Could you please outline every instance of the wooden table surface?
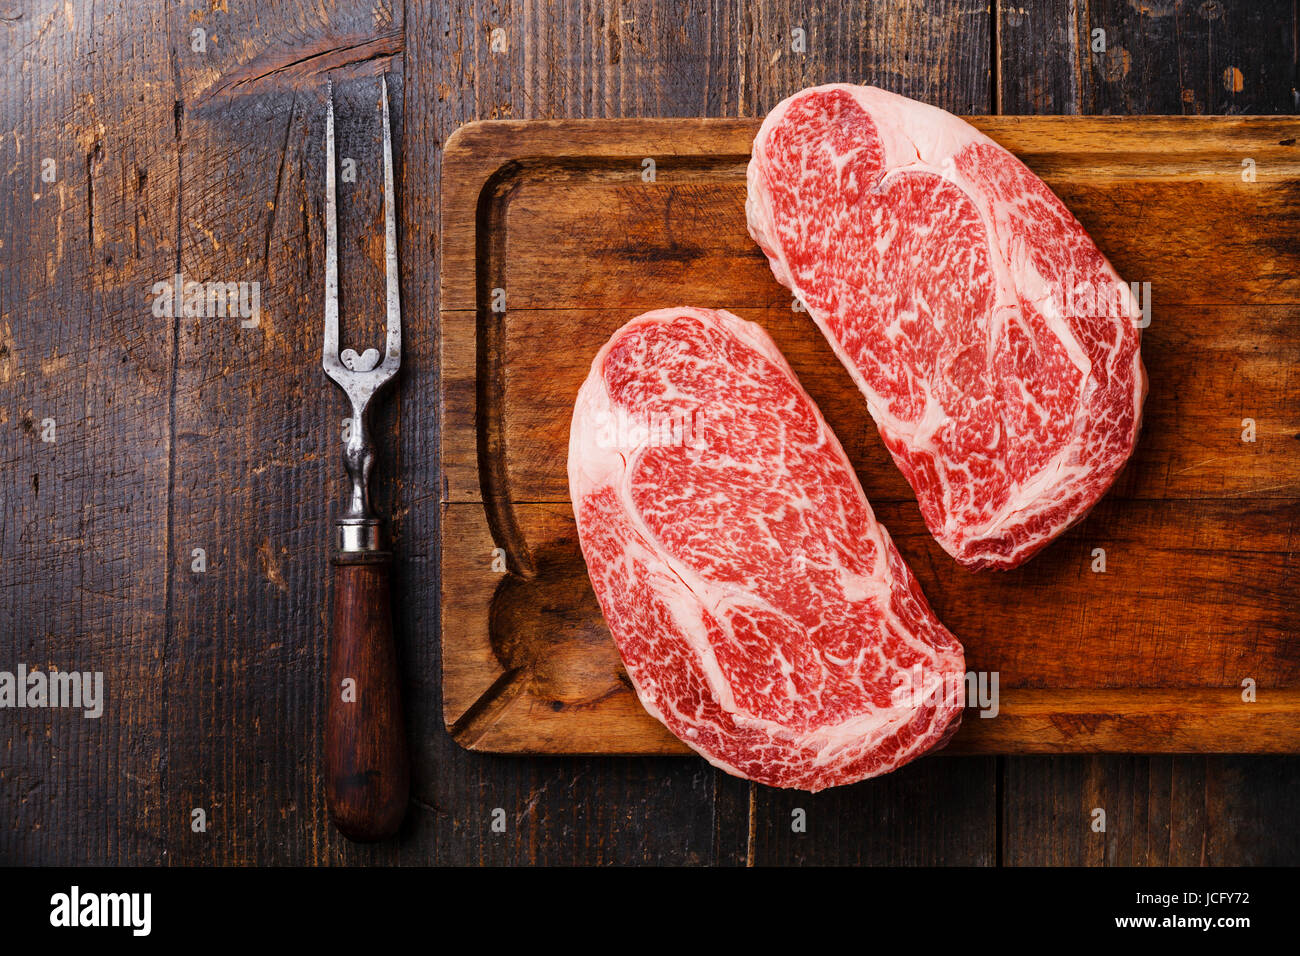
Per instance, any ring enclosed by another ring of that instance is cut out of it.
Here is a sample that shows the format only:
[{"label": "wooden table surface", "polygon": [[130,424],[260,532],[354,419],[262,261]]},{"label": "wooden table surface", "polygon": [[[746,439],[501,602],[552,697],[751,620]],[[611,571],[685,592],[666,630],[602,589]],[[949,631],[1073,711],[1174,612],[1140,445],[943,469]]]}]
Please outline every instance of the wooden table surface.
[{"label": "wooden table surface", "polygon": [[[107,702],[98,720],[67,710],[0,710],[0,863],[431,863],[1300,864],[1300,757],[934,757],[875,781],[812,796],[746,785],[693,758],[506,758],[461,751],[443,728],[438,674],[437,223],[441,145],[460,123],[488,117],[759,116],[793,90],[832,79],[874,83],[960,113],[1298,113],[1295,3],[1137,0],[861,3],[711,2],[293,3],[0,0],[0,624],[0,669],[103,671]],[[322,270],[323,109],[326,78],[335,79],[340,157],[356,159],[356,181],[340,183],[343,316],[357,337],[374,336],[382,320],[382,241],[376,105],[380,73],[391,75],[399,165],[405,353],[400,391],[380,417],[379,504],[394,518],[396,621],[413,758],[413,802],[400,840],[368,848],[347,843],[327,823],[321,774],[327,545],[343,484],[338,437],[344,407],[319,370]],[[175,273],[190,281],[259,283],[257,324],[226,316],[169,316],[160,304]],[[806,832],[792,832],[793,810],[805,810]]]}]

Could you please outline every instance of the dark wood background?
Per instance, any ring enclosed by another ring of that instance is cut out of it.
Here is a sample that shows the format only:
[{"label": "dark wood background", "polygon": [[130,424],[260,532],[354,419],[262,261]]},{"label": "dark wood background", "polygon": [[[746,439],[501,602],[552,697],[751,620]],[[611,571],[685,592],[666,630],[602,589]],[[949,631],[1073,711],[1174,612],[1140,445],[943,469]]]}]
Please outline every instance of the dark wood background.
[{"label": "dark wood background", "polygon": [[[1141,0],[853,3],[717,2],[260,2],[0,1],[0,666],[104,671],[108,706],[98,721],[67,711],[0,710],[0,863],[497,863],[1300,864],[1300,757],[934,757],[882,779],[813,796],[746,785],[694,759],[521,759],[468,754],[442,727],[438,677],[437,224],[441,144],[460,123],[484,117],[758,116],[795,89],[832,79],[874,83],[960,113],[1298,113],[1295,1]],[[344,491],[338,437],[344,408],[319,369],[323,102],[327,76],[335,80],[340,155],[358,159],[358,183],[340,188],[344,315],[357,347],[378,341],[383,284],[376,78],[391,75],[399,167],[406,349],[400,391],[384,412],[378,501],[395,519],[397,629],[413,758],[414,799],[400,840],[371,848],[351,845],[328,826],[321,782],[326,564],[332,510]],[[261,282],[261,324],[153,316],[151,286],[179,271],[192,280]],[[807,833],[790,832],[793,808],[807,810]],[[790,52],[793,28],[807,31],[807,53]],[[1106,809],[1107,832],[1090,830],[1094,807]],[[1091,52],[1092,30],[1105,29],[1106,53]],[[207,571],[192,572],[193,549],[206,550]],[[207,812],[207,832],[192,831],[194,808]],[[41,441],[43,420],[56,421],[56,441]],[[40,179],[45,158],[55,160],[56,182]]]}]

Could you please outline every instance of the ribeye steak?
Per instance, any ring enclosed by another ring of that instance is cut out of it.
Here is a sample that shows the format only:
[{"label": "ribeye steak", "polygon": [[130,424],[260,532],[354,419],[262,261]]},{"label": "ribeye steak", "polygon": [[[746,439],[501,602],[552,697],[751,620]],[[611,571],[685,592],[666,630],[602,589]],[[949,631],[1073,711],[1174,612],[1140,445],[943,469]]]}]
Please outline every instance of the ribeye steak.
[{"label": "ribeye steak", "polygon": [[939,109],[871,87],[833,85],[806,90],[780,103],[766,118],[754,142],[748,173],[747,223],[780,281],[792,290],[828,339],[862,392],[882,438],[915,492],[929,530],[949,553],[970,568],[1018,566],[1084,514],[1107,489],[1135,446],[1145,391],[1137,301],[1075,218],[1043,182],[1010,153],[963,121]]},{"label": "ribeye steak", "polygon": [[943,743],[959,722],[964,699],[962,647],[936,618],[885,529],[877,523],[843,449],[765,331],[727,312],[679,308],[648,313],[630,321],[600,350],[576,401],[569,448],[569,483],[583,553],[598,600],[635,688],[647,710],[709,761],[728,772],[771,785],[816,790],[884,773]]}]

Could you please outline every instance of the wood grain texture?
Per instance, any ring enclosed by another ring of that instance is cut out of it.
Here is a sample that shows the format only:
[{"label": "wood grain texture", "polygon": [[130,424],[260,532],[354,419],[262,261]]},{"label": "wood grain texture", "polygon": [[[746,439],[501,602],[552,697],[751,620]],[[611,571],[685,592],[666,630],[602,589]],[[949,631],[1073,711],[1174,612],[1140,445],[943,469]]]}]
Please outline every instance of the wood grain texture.
[{"label": "wood grain texture", "polygon": [[[438,384],[438,212],[442,144],[465,121],[490,118],[756,116],[809,81],[873,81],[966,114],[1005,111],[1209,112],[1294,112],[1293,4],[1229,2],[1213,21],[1185,3],[1173,18],[1121,0],[1017,3],[1030,17],[1012,37],[1008,3],[844,3],[812,9],[775,0],[676,3],[608,0],[465,2],[199,4],[196,9],[113,0],[33,0],[0,16],[0,442],[0,669],[25,663],[104,670],[109,704],[98,722],[59,712],[0,713],[0,861],[27,863],[700,863],[1021,861],[1106,862],[1072,831],[1089,784],[1122,795],[1111,815],[1116,860],[1153,860],[1166,824],[1191,851],[1168,858],[1211,863],[1300,861],[1289,798],[1300,772],[1292,758],[946,758],[916,765],[902,777],[816,798],[806,835],[790,834],[787,798],[680,758],[511,758],[465,752],[443,730],[437,634],[441,479],[436,460]],[[398,841],[357,848],[334,833],[325,814],[320,746],[330,506],[340,492],[337,398],[318,372],[320,142],[325,78],[335,79],[340,131],[362,174],[340,193],[345,323],[378,319],[382,277],[371,256],[381,220],[375,169],[379,72],[391,73],[398,165],[406,351],[401,383],[381,422],[379,503],[393,515],[395,624],[413,753],[414,803]],[[149,289],[181,267],[192,278],[262,281],[261,327],[153,317]],[[1230,256],[1206,249],[1186,276],[1205,308],[1234,304],[1210,297],[1218,272],[1285,282],[1224,214],[1217,222]],[[1110,35],[1132,57],[1126,80],[1097,69],[1074,81],[1070,8],[1146,32]],[[1204,470],[1171,476],[1205,493],[1223,481],[1250,488],[1251,475]],[[1241,534],[1287,535],[1290,526],[1253,503]],[[1124,800],[1138,767],[1160,797]],[[1231,64],[1243,71],[1243,89],[1232,96],[1214,81]],[[794,56],[789,29],[808,19],[808,52]],[[1205,462],[1212,428],[1179,467]],[[198,25],[213,38],[203,56],[187,46]],[[57,159],[57,182],[40,182],[40,156]],[[207,576],[190,572],[194,546],[207,549]],[[43,418],[57,419],[56,444],[38,441]],[[1268,384],[1252,378],[1233,387],[1243,401]],[[194,808],[208,811],[208,832],[191,831]],[[492,53],[492,28],[505,30],[506,52]],[[1209,540],[1231,535],[1220,512]],[[1122,251],[1140,267],[1143,248]]]},{"label": "wood grain texture", "polygon": [[[1300,842],[1294,829],[1276,822],[1298,771],[1296,757],[1174,757],[1113,756],[1007,759],[1002,829],[1006,836],[1004,862],[1009,865],[1101,865],[1118,866],[1293,865],[1300,856]],[[1105,831],[1095,830],[1098,809],[1104,812]]]},{"label": "wood grain texture", "polygon": [[409,802],[409,758],[395,651],[393,643],[390,574],[392,555],[387,552],[365,552],[358,554],[337,554],[334,558],[331,638],[325,694],[325,791],[331,820],[346,837],[362,842],[373,842],[394,836],[405,816]]},{"label": "wood grain texture", "polygon": [[[119,864],[160,858],[165,851],[166,728],[167,688],[158,681],[169,626],[168,595],[176,570],[169,559],[170,488],[173,460],[167,410],[177,354],[171,324],[150,312],[149,285],[174,271],[178,168],[171,135],[167,18],[157,9],[118,9],[111,28],[136,42],[105,45],[88,10],[51,3],[32,4],[0,25],[0,130],[0,270],[0,596],[0,668],[103,673],[103,716],[87,719],[79,709],[0,711],[0,861]],[[130,87],[118,82],[124,73],[138,78]]]},{"label": "wood grain texture", "polygon": [[815,794],[756,787],[753,820],[754,838],[748,863],[752,865],[912,866],[917,865],[988,866],[996,864],[997,847],[995,786],[996,760],[986,756],[919,760],[883,777]]},{"label": "wood grain texture", "polygon": [[[821,4],[795,4],[769,0],[741,3],[743,31],[738,46],[742,69],[741,115],[761,117],[784,98],[805,87],[830,82],[848,82],[877,85],[963,115],[993,112],[992,92],[990,4],[976,0],[909,1],[900,3],[848,2]],[[796,51],[796,30],[803,30],[803,52]]]},{"label": "wood grain texture", "polygon": [[1107,0],[1032,0],[1026,3],[998,0],[995,42],[999,58],[998,112],[1056,114],[1290,114],[1300,110],[1295,73],[1296,58],[1295,9],[1290,0],[1198,0],[1194,2]]}]

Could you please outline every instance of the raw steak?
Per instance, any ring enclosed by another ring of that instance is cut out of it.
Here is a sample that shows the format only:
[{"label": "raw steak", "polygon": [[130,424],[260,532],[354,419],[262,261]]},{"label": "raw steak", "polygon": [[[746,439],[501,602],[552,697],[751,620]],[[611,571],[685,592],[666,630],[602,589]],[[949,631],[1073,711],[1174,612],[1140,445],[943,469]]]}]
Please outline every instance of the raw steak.
[{"label": "raw steak", "polygon": [[883,440],[915,492],[929,530],[949,553],[969,568],[1017,567],[1083,515],[1107,489],[1134,448],[1147,383],[1139,352],[1138,308],[1131,292],[1058,197],[1016,158],[968,124],[942,110],[874,88],[835,84],[803,91],[779,104],[761,125],[748,169],[748,225],[776,275],[807,308],[864,395]]},{"label": "raw steak", "polygon": [[818,790],[884,773],[942,744],[958,724],[965,698],[963,649],[935,616],[884,528],[877,523],[843,449],[765,331],[727,312],[682,308],[650,312],[629,322],[601,349],[577,398],[570,439],[569,478],[581,544],[596,595],[635,689],[647,710],[710,762],[728,772],[774,786]]}]

